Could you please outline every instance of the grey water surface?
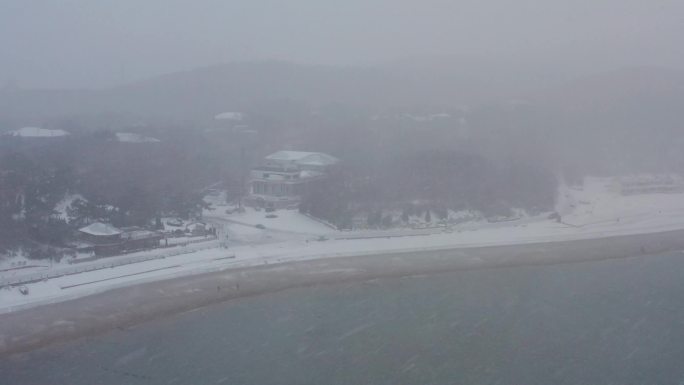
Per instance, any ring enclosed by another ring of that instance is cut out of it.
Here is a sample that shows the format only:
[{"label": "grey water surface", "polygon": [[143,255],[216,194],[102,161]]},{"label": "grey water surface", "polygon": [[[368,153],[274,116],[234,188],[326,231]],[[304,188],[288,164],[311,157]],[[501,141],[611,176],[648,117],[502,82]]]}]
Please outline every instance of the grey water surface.
[{"label": "grey water surface", "polygon": [[281,384],[684,384],[684,253],[664,255],[585,263],[493,269],[303,288],[236,300],[98,336],[18,355],[0,362],[0,384]]}]

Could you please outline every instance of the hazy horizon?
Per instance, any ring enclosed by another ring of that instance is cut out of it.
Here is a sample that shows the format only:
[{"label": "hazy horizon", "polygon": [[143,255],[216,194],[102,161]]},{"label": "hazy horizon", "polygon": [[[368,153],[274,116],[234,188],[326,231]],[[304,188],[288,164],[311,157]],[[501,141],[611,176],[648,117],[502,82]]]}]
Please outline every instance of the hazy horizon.
[{"label": "hazy horizon", "polygon": [[565,64],[598,69],[638,66],[684,67],[684,51],[679,41],[684,29],[681,19],[684,14],[684,3],[673,1],[606,1],[599,3],[585,0],[551,4],[544,0],[500,1],[420,1],[356,0],[335,4],[306,0],[284,3],[273,0],[251,1],[216,1],[191,2],[151,0],[143,3],[131,0],[106,3],[81,0],[38,2],[0,0],[0,49],[4,60],[0,61],[0,83],[10,82],[26,88],[91,88],[127,83],[157,75],[236,61],[278,60],[303,64],[348,65],[377,65],[415,58],[455,57],[522,62],[542,65],[552,59]]}]

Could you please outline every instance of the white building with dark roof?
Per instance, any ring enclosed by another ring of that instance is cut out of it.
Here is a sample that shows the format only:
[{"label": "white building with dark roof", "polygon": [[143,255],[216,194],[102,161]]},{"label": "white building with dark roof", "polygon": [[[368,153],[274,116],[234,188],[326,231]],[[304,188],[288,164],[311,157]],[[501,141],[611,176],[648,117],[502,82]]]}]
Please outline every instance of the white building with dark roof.
[{"label": "white building with dark roof", "polygon": [[288,151],[279,151],[265,157],[262,165],[251,170],[248,186],[249,193],[246,199],[248,205],[271,208],[282,208],[296,206],[300,201],[308,186],[313,182],[327,177],[331,169],[340,162],[337,158],[327,154],[318,152]]}]

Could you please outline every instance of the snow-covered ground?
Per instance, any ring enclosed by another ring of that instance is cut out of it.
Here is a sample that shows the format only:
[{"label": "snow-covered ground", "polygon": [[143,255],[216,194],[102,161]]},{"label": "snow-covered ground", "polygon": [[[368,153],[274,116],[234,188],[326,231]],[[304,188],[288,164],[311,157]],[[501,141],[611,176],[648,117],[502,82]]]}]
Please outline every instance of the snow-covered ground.
[{"label": "snow-covered ground", "polygon": [[650,223],[654,224],[658,223],[663,225],[684,226],[684,194],[677,193],[667,194],[650,194],[622,196],[615,192],[611,191],[611,180],[606,178],[586,178],[584,185],[580,190],[567,187],[561,188],[558,199],[557,210],[561,215],[564,223],[580,227],[609,227],[626,228],[637,225],[646,227]]},{"label": "snow-covered ground", "polygon": [[[480,221],[463,223],[449,227],[433,229],[339,232],[294,210],[281,210],[271,213],[249,209],[242,213],[227,214],[225,204],[205,213],[205,219],[219,228],[219,241],[214,241],[208,249],[126,265],[80,273],[28,284],[29,295],[22,295],[16,287],[0,289],[0,313],[83,296],[135,283],[240,267],[343,256],[380,254],[388,252],[534,243],[587,239],[684,229],[684,194],[658,194],[623,196],[610,191],[610,179],[588,178],[582,188],[560,187],[557,210],[561,217],[561,223],[546,218],[548,214],[511,222],[489,223]],[[50,271],[56,267],[45,266],[0,273],[0,280],[19,275]],[[102,260],[80,263],[81,267],[102,265]],[[145,252],[149,255],[168,253],[168,249]],[[112,261],[131,256],[107,258]],[[274,213],[276,218],[266,218]],[[256,228],[260,223],[265,228]]]},{"label": "snow-covered ground", "polygon": [[220,195],[207,199],[212,205],[212,209],[204,211],[204,219],[218,229],[220,238],[225,239],[232,245],[249,245],[298,240],[305,241],[321,237],[336,231],[330,226],[301,214],[296,210],[280,210],[273,212],[246,207],[240,211],[236,206],[224,204],[225,198]]},{"label": "snow-covered ground", "polygon": [[210,218],[219,219],[235,224],[255,228],[260,225],[266,229],[278,232],[283,232],[295,234],[328,234],[335,229],[318,221],[301,214],[296,210],[280,210],[273,212],[267,212],[263,210],[256,210],[250,207],[246,207],[243,212],[238,212],[231,214],[227,214],[223,211],[218,209],[217,210],[205,212],[205,215]]},{"label": "snow-covered ground", "polygon": [[69,219],[68,214],[68,210],[71,206],[74,201],[79,200],[85,200],[85,198],[79,194],[68,194],[59,202],[58,202],[55,208],[58,217],[67,221],[67,223]]}]

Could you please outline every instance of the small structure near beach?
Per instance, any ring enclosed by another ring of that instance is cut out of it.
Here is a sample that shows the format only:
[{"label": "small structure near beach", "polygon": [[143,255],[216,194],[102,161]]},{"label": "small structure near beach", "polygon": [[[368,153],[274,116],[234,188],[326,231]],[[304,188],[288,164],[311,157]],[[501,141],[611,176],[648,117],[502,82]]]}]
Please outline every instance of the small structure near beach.
[{"label": "small structure near beach", "polygon": [[99,222],[95,222],[78,230],[81,240],[85,243],[98,255],[113,255],[119,253],[121,249],[121,237],[123,233],[121,230],[109,224]]},{"label": "small structure near beach", "polygon": [[126,252],[156,248],[160,246],[160,240],[164,237],[161,233],[154,231],[136,228],[119,229],[109,224],[100,222],[96,222],[79,229],[79,237],[87,245],[83,250],[91,250],[97,255],[103,256],[120,254]]},{"label": "small structure near beach", "polygon": [[125,252],[129,252],[156,248],[160,246],[160,242],[164,237],[160,232],[133,227],[134,228],[128,228],[122,233],[121,240],[121,251]]},{"label": "small structure near beach", "polygon": [[623,195],[651,194],[656,193],[664,194],[671,193],[680,193],[684,192],[684,180],[680,175],[672,174],[643,174],[639,175],[633,175],[620,177],[614,179],[612,187],[615,191]]}]

